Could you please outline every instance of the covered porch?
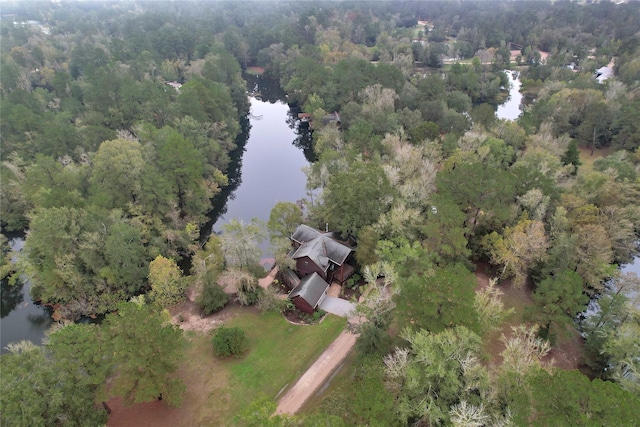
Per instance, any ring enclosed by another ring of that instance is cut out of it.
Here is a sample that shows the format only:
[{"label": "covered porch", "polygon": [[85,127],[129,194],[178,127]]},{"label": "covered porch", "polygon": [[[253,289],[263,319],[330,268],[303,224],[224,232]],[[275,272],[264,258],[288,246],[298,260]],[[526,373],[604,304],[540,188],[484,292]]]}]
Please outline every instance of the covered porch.
[{"label": "covered porch", "polygon": [[348,279],[354,275],[356,268],[350,264],[344,263],[338,267],[334,270],[329,272],[329,282],[337,282],[342,286]]}]

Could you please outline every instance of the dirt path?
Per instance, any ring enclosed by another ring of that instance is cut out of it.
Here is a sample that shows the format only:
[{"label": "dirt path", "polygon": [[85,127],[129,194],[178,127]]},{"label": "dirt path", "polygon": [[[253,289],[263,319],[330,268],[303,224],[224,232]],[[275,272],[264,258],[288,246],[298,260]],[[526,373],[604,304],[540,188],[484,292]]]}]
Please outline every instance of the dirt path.
[{"label": "dirt path", "polygon": [[353,347],[358,336],[345,329],[329,346],[313,364],[286,393],[280,400],[276,412],[278,414],[295,414],[309,398],[313,395],[345,358]]},{"label": "dirt path", "polygon": [[258,280],[258,285],[264,289],[267,289],[273,282],[279,270],[279,266],[275,266],[264,278]]}]

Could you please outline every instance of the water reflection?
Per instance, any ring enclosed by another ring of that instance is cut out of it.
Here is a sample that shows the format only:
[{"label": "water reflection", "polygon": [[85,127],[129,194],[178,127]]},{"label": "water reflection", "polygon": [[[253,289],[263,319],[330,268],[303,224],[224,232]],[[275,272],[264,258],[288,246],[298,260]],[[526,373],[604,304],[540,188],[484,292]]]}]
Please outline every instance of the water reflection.
[{"label": "water reflection", "polygon": [[28,340],[38,345],[42,344],[45,332],[50,326],[52,322],[51,316],[52,312],[51,308],[38,305],[32,301],[29,294],[30,288],[30,283],[25,280],[18,280],[16,284],[10,286],[5,279],[2,282],[2,322],[0,322],[0,339],[1,353],[7,353],[6,345],[10,343],[24,340]]},{"label": "water reflection", "polygon": [[271,209],[277,201],[297,201],[305,196],[306,177],[301,171],[302,166],[316,160],[312,144],[311,132],[307,127],[299,126],[298,114],[300,110],[297,106],[288,106],[285,102],[285,94],[278,81],[264,76],[245,75],[247,82],[247,90],[251,98],[251,113],[242,122],[242,131],[236,141],[237,149],[230,153],[231,163],[228,170],[229,184],[212,201],[213,208],[208,215],[210,220],[202,229],[201,239],[204,244],[211,232],[220,232],[221,226],[234,217],[249,222],[254,216],[267,221]]},{"label": "water reflection", "polygon": [[510,86],[508,99],[502,104],[498,106],[496,114],[499,119],[516,120],[522,112],[523,97],[520,91],[521,85],[519,72],[515,71],[506,70],[504,71],[508,78]]},{"label": "water reflection", "polygon": [[306,177],[301,169],[308,164],[302,152],[292,143],[297,136],[287,124],[289,106],[283,102],[271,103],[251,98],[251,135],[246,145],[242,160],[242,184],[237,187],[228,201],[224,214],[219,215],[214,226],[215,231],[220,231],[222,225],[233,219],[239,219],[247,223],[254,217],[267,221],[271,210],[278,201],[294,202],[306,196]]},{"label": "water reflection", "polygon": [[23,284],[20,282],[10,286],[8,279],[3,279],[1,282],[0,309],[0,318],[4,318],[16,308],[20,304],[24,301],[24,295],[22,290]]},{"label": "water reflection", "polygon": [[313,147],[313,142],[312,138],[313,132],[309,126],[308,122],[301,122],[298,117],[298,115],[302,110],[297,106],[290,106],[287,119],[286,121],[290,129],[292,129],[296,136],[292,143],[297,149],[301,149],[308,163],[313,163],[318,160]]},{"label": "water reflection", "polygon": [[244,77],[247,83],[247,89],[250,96],[260,101],[271,103],[271,104],[284,101],[286,97],[285,93],[276,79],[270,78],[264,75],[257,75],[245,74]]},{"label": "water reflection", "polygon": [[243,117],[241,120],[241,130],[235,141],[237,148],[230,153],[230,161],[227,172],[228,181],[228,185],[221,190],[212,200],[212,208],[207,215],[209,221],[202,227],[200,235],[201,243],[205,243],[212,231],[213,226],[227,211],[228,201],[235,198],[234,192],[242,182],[242,162],[247,142],[249,138],[251,127],[250,121],[248,117]]}]

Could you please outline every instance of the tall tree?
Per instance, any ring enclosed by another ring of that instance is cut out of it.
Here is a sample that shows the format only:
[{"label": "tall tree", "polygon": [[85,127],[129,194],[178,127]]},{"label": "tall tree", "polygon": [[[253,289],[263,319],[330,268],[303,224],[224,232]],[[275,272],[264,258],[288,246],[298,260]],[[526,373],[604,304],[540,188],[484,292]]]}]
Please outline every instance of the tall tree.
[{"label": "tall tree", "polygon": [[538,284],[537,288],[533,296],[535,304],[531,315],[533,319],[540,323],[542,327],[542,335],[546,338],[554,340],[558,332],[562,332],[572,323],[573,319],[579,312],[584,310],[588,297],[583,293],[582,280],[578,274],[572,271],[565,270],[554,277],[548,277]]},{"label": "tall tree", "polygon": [[430,333],[424,330],[413,332],[404,331],[404,338],[410,345],[409,352],[397,348],[395,353],[385,357],[386,371],[390,389],[396,390],[398,402],[397,407],[398,417],[403,424],[409,424],[421,422],[436,425],[446,423],[449,418],[449,408],[467,398],[472,403],[478,403],[478,396],[473,397],[474,393],[483,394],[476,385],[480,377],[486,377],[479,364],[478,359],[481,342],[480,337],[463,327],[459,326],[436,333]]},{"label": "tall tree", "polygon": [[93,160],[93,164],[91,181],[93,189],[99,204],[107,208],[117,208],[126,209],[129,203],[135,203],[139,198],[141,194],[140,176],[145,171],[145,161],[143,157],[142,147],[140,143],[136,141],[123,139],[106,141],[101,144]]},{"label": "tall tree", "polygon": [[169,316],[164,312],[159,312],[152,306],[139,301],[123,303],[118,306],[118,311],[108,315],[104,322],[113,355],[112,360],[114,372],[108,391],[109,396],[120,396],[128,403],[135,403],[151,401],[160,397],[171,406],[180,406],[185,389],[185,385],[175,374],[183,355],[184,341],[181,330],[175,325],[169,324]]},{"label": "tall tree", "polygon": [[543,261],[546,257],[546,251],[549,245],[543,223],[539,221],[532,221],[525,216],[513,227],[505,227],[504,236],[499,236],[496,232],[486,235],[483,241],[491,255],[492,262],[503,265],[502,275],[514,276],[515,287],[521,287],[525,284],[527,277],[527,272],[535,263]]},{"label": "tall tree", "polygon": [[592,381],[577,370],[556,370],[549,372],[542,370],[536,370],[528,376],[526,386],[514,390],[512,409],[514,425],[531,425],[535,426],[560,425],[635,425],[640,411],[640,397],[624,390],[614,383],[597,379]]},{"label": "tall tree", "polygon": [[250,223],[246,224],[242,220],[233,219],[222,227],[224,231],[221,237],[221,245],[227,266],[243,269],[247,269],[252,268],[259,264],[260,259],[262,255],[262,251],[259,245],[265,239],[264,224],[258,218],[253,218]]},{"label": "tall tree", "polygon": [[331,228],[339,230],[345,235],[350,234],[356,235],[362,228],[374,223],[382,213],[388,209],[394,197],[394,191],[382,168],[373,162],[355,161],[346,172],[340,172],[330,176],[324,192],[324,201],[325,217]]},{"label": "tall tree", "polygon": [[152,288],[149,294],[150,300],[164,308],[174,305],[184,299],[187,283],[175,261],[159,255],[149,264],[149,284]]},{"label": "tall tree", "polygon": [[0,403],[2,407],[0,422],[4,425],[56,426],[60,425],[69,426],[104,425],[108,416],[102,407],[97,407],[93,401],[95,390],[86,383],[80,382],[65,369],[61,369],[56,360],[48,359],[42,347],[24,341],[8,345],[9,353],[0,356],[0,368],[3,372],[0,376]]},{"label": "tall tree", "polygon": [[444,170],[439,172],[436,179],[438,191],[447,195],[467,214],[466,227],[474,234],[477,228],[481,226],[488,231],[498,230],[513,217],[513,211],[512,206],[515,201],[515,177],[509,172],[501,169],[488,166],[478,162],[459,161],[446,165]]},{"label": "tall tree", "polygon": [[476,277],[461,264],[450,264],[443,267],[439,267],[419,273],[415,273],[399,282],[398,311],[403,325],[438,332],[457,325],[464,326],[474,331],[479,330],[478,317],[474,308],[475,289],[477,284]]},{"label": "tall tree", "polygon": [[285,239],[289,240],[295,230],[303,221],[303,212],[297,204],[289,202],[279,202],[271,209],[269,220],[267,224],[267,228],[269,232],[272,243],[280,239]]}]

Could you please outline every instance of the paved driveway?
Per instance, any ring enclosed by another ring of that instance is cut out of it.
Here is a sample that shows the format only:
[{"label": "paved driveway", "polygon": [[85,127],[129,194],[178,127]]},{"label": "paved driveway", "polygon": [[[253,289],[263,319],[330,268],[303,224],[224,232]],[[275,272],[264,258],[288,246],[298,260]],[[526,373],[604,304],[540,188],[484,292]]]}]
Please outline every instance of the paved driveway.
[{"label": "paved driveway", "polygon": [[327,295],[324,299],[319,306],[319,308],[327,312],[338,316],[345,317],[352,311],[355,310],[356,305],[355,304],[343,299]]}]

